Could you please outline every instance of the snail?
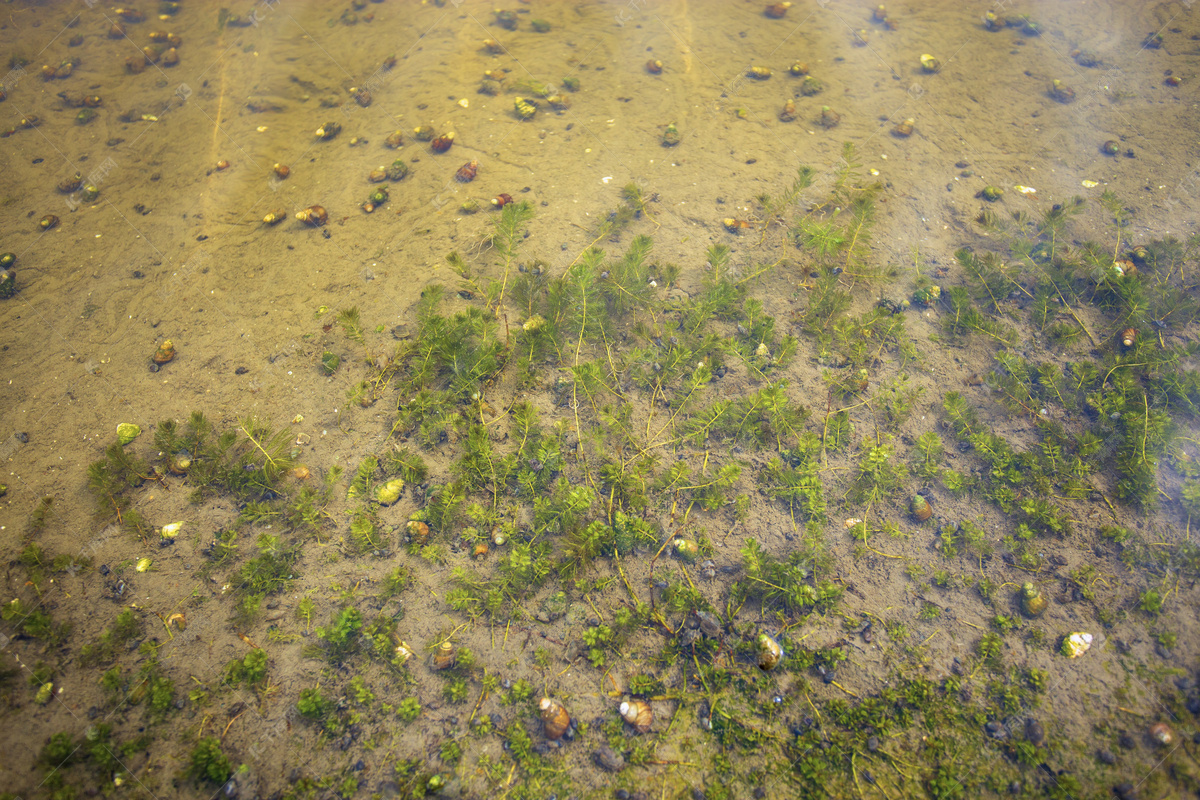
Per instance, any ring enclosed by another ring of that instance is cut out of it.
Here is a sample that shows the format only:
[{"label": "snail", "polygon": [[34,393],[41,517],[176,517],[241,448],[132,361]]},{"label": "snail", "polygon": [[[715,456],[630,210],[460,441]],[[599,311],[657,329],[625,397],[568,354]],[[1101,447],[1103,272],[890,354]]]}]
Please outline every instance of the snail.
[{"label": "snail", "polygon": [[646,63],[645,68],[649,74],[657,75],[662,73],[664,65],[661,60],[651,60]]},{"label": "snail", "polygon": [[1118,142],[1114,140],[1106,140],[1101,147],[1101,152],[1107,155],[1117,155],[1120,150],[1120,146]]},{"label": "snail", "polygon": [[563,705],[554,699],[544,696],[539,702],[539,715],[543,723],[546,738],[552,740],[561,739],[571,725],[571,718]]},{"label": "snail", "polygon": [[451,642],[445,640],[437,649],[434,653],[431,660],[431,665],[434,670],[444,670],[453,667],[456,661],[457,654],[454,647]]},{"label": "snail", "polygon": [[526,120],[531,118],[535,115],[538,108],[537,103],[522,97],[516,97],[514,100],[514,111],[517,117],[522,120]]},{"label": "snail", "polygon": [[379,167],[372,169],[367,176],[367,181],[370,183],[380,183],[388,180],[388,168],[380,165]]},{"label": "snail", "polygon": [[927,54],[922,54],[920,57],[920,64],[924,72],[929,73],[936,73],[940,68],[940,62],[933,55]]},{"label": "snail", "polygon": [[689,563],[695,560],[699,554],[699,549],[698,545],[695,541],[681,537],[674,540],[673,545],[677,556],[682,560]]},{"label": "snail", "polygon": [[932,510],[931,506],[925,497],[919,494],[915,494],[911,499],[910,504],[910,512],[915,519],[921,522],[928,520],[932,514]]},{"label": "snail", "polygon": [[435,135],[434,131],[430,126],[421,125],[414,128],[413,134],[415,139],[422,142],[431,141]]},{"label": "snail", "polygon": [[840,122],[840,115],[835,112],[828,106],[823,106],[821,112],[818,122],[821,126],[828,129],[837,126]]},{"label": "snail", "polygon": [[1000,199],[1004,193],[1002,189],[998,187],[989,185],[979,192],[976,196],[990,202],[994,202]]},{"label": "snail", "polygon": [[779,120],[783,122],[790,122],[794,120],[796,116],[796,109],[794,101],[789,98],[785,103],[778,115]]},{"label": "snail", "polygon": [[47,231],[55,227],[59,224],[59,218],[51,213],[42,217],[39,221],[38,225],[43,231]]},{"label": "snail", "polygon": [[154,363],[160,365],[165,364],[174,359],[176,353],[172,340],[168,339],[161,343],[152,357]]},{"label": "snail", "polygon": [[823,91],[823,84],[816,78],[807,74],[804,78],[799,91],[802,96],[813,96]]},{"label": "snail", "polygon": [[396,502],[399,498],[403,490],[405,484],[402,478],[394,478],[379,488],[376,494],[376,500],[382,505],[387,506]]},{"label": "snail", "polygon": [[1121,331],[1120,340],[1123,347],[1130,348],[1135,344],[1137,337],[1137,330],[1133,327],[1127,327]]},{"label": "snail", "polygon": [[263,217],[263,223],[267,225],[275,225],[284,220],[287,216],[286,210],[282,209],[277,209],[270,212]]},{"label": "snail", "polygon": [[1020,595],[1020,603],[1022,611],[1025,615],[1031,618],[1035,618],[1041,616],[1047,608],[1048,602],[1042,592],[1031,582],[1027,582],[1023,584]]},{"label": "snail", "polygon": [[765,16],[774,19],[780,19],[784,17],[792,4],[791,2],[781,2],[767,5],[764,11]]},{"label": "snail", "polygon": [[409,541],[419,545],[424,545],[428,540],[430,531],[428,526],[425,522],[418,520],[410,520],[406,525]]},{"label": "snail", "polygon": [[275,176],[282,180],[288,178],[290,174],[290,167],[284,164],[279,163],[275,163],[272,168]]},{"label": "snail", "polygon": [[318,227],[325,224],[327,220],[327,212],[322,206],[314,205],[297,212],[296,219],[301,221],[313,227]]},{"label": "snail", "polygon": [[490,38],[482,40],[482,48],[490,54],[497,55],[505,52],[503,47],[497,40]]},{"label": "snail", "polygon": [[478,169],[478,160],[472,160],[458,169],[455,174],[455,178],[458,182],[463,183],[471,182],[476,177]]},{"label": "snail", "polygon": [[341,132],[342,128],[341,124],[334,121],[330,121],[318,128],[314,133],[316,137],[322,140],[330,140],[334,138]]},{"label": "snail", "polygon": [[1072,632],[1064,638],[1059,651],[1065,656],[1071,658],[1076,658],[1085,654],[1090,647],[1094,639],[1092,634],[1084,632]]},{"label": "snail", "polygon": [[126,26],[121,22],[116,20],[110,27],[108,33],[108,37],[112,39],[121,39],[126,37]]},{"label": "snail", "polygon": [[879,4],[872,14],[873,21],[882,23],[888,19],[886,8],[885,4]]},{"label": "snail", "polygon": [[915,121],[913,118],[907,118],[896,125],[892,132],[895,137],[905,138],[909,136],[913,133]]},{"label": "snail", "polygon": [[803,77],[808,74],[809,69],[807,64],[803,62],[794,62],[789,68],[789,74],[795,77]]},{"label": "snail", "polygon": [[131,74],[139,74],[143,72],[148,63],[144,54],[139,54],[135,56],[128,56],[125,60],[126,70]]},{"label": "snail", "polygon": [[769,68],[762,66],[751,66],[747,72],[747,77],[757,80],[765,80],[770,78],[772,74],[771,70]]},{"label": "snail", "polygon": [[396,160],[386,169],[386,178],[391,181],[397,181],[401,180],[407,176],[409,169],[407,165],[402,158]]},{"label": "snail", "polygon": [[216,171],[223,171],[229,168],[231,164],[228,160],[222,159],[216,162],[215,167]]},{"label": "snail", "polygon": [[491,200],[491,204],[496,208],[501,209],[514,201],[511,195],[505,193],[501,193]]},{"label": "snail", "polygon": [[373,101],[373,97],[368,89],[363,88],[358,90],[353,93],[353,98],[360,107],[369,107]]},{"label": "snail", "polygon": [[451,132],[436,137],[431,141],[430,146],[435,153],[443,153],[449,150],[454,141],[455,133]]},{"label": "snail", "polygon": [[59,183],[57,188],[60,192],[70,194],[81,187],[83,181],[83,177],[78,171],[71,178],[65,179]]},{"label": "snail", "polygon": [[176,47],[170,47],[162,53],[161,60],[162,65],[166,67],[176,66],[179,62],[179,56]]},{"label": "snail", "polygon": [[391,149],[396,149],[402,146],[403,142],[403,135],[401,131],[397,130],[388,136],[384,141],[385,146]]},{"label": "snail", "polygon": [[488,554],[489,550],[488,542],[484,541],[476,543],[473,552],[473,557],[478,560],[484,558]]},{"label": "snail", "polygon": [[1174,744],[1176,740],[1176,736],[1174,732],[1166,723],[1158,722],[1151,726],[1148,731],[1150,738],[1157,744],[1164,747],[1168,747]]},{"label": "snail", "polygon": [[983,18],[983,26],[989,31],[995,32],[1003,29],[1006,25],[1005,20],[993,12],[988,11]]},{"label": "snail", "polygon": [[1075,98],[1075,91],[1059,80],[1055,78],[1048,89],[1048,93],[1052,99],[1064,104],[1072,102]]},{"label": "snail", "polygon": [[771,637],[762,632],[757,639],[758,661],[759,668],[764,671],[770,671],[774,669],[784,654],[783,648]]},{"label": "snail", "polygon": [[681,138],[675,123],[673,122],[666,127],[661,139],[663,147],[668,147],[676,145],[680,142]]},{"label": "snail", "polygon": [[631,726],[639,733],[647,733],[651,728],[653,721],[653,712],[651,706],[647,701],[640,699],[632,699],[621,703],[618,709],[621,716],[625,722]]},{"label": "snail", "polygon": [[155,64],[159,62],[162,52],[159,48],[149,45],[142,48],[142,52],[145,57],[147,64]]},{"label": "snail", "polygon": [[5,268],[0,271],[0,299],[4,299],[11,298],[15,293],[15,270]]}]

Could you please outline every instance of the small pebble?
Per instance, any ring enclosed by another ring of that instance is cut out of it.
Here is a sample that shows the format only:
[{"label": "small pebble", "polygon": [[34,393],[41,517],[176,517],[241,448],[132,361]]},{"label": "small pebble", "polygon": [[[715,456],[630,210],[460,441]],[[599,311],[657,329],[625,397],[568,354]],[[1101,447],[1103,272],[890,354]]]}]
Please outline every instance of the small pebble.
[{"label": "small pebble", "polygon": [[1111,766],[1116,764],[1116,757],[1111,751],[1105,750],[1100,750],[1097,754],[1097,759],[1102,763]]}]

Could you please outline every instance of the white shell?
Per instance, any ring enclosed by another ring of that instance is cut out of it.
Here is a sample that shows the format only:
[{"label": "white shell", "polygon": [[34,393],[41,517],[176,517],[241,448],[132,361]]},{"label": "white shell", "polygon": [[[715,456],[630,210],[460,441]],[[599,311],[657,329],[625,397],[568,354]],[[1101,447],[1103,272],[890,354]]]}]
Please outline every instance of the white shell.
[{"label": "white shell", "polygon": [[1062,648],[1063,654],[1071,658],[1076,658],[1081,656],[1088,651],[1094,639],[1093,634],[1082,632],[1073,632],[1067,636],[1063,643]]}]

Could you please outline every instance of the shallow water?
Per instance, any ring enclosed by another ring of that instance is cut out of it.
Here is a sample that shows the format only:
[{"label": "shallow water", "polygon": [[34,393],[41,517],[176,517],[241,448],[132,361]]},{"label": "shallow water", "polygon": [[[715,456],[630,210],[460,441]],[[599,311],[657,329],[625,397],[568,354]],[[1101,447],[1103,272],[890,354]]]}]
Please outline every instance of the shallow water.
[{"label": "shallow water", "polygon": [[[197,735],[219,735],[233,763],[250,765],[242,796],[284,790],[296,769],[343,780],[359,757],[368,762],[358,797],[378,790],[393,759],[415,757],[481,797],[478,753],[502,760],[501,739],[464,733],[475,712],[514,716],[473,682],[468,705],[444,703],[441,680],[414,661],[412,680],[365,661],[346,669],[373,677],[376,697],[393,704],[412,691],[427,709],[412,728],[375,720],[362,740],[338,749],[289,712],[301,688],[346,679],[296,642],[270,640],[272,694],[213,690],[209,706],[183,699],[193,685],[219,685],[222,667],[279,628],[308,637],[292,611],[305,593],[320,599],[314,624],[325,624],[349,587],[373,585],[398,561],[415,572],[399,634],[419,649],[450,632],[473,648],[490,674],[571,698],[578,719],[613,719],[614,697],[649,661],[596,670],[568,646],[616,588],[572,598],[582,610],[556,623],[471,624],[443,603],[452,568],[474,563],[455,537],[449,561],[430,563],[404,553],[401,526],[422,503],[414,493],[382,512],[390,536],[386,559],[337,555],[350,510],[339,491],[320,542],[308,542],[300,579],[250,626],[234,626],[225,573],[200,575],[205,547],[238,516],[237,502],[222,495],[193,505],[184,478],[146,485],[135,503],[152,526],[183,519],[189,534],[163,550],[98,523],[85,474],[124,421],[141,425],[143,456],[152,457],[151,426],[201,410],[223,430],[250,416],[291,431],[298,459],[318,475],[339,464],[350,476],[364,455],[389,451],[396,392],[363,409],[346,394],[416,329],[415,305],[430,284],[460,285],[445,256],[457,250],[483,278],[501,277],[487,240],[502,192],[533,207],[518,259],[561,276],[593,242],[620,254],[633,233],[653,235],[655,260],[677,264],[683,298],[702,292],[709,245],[725,243],[740,276],[774,266],[752,289],[783,332],[797,332],[818,260],[764,215],[760,195],[780,196],[804,164],[815,170],[797,213],[828,203],[846,141],[853,143],[864,181],[880,183],[868,259],[896,275],[869,285],[847,275],[857,311],[910,297],[919,274],[961,285],[955,250],[1003,247],[975,221],[982,208],[1035,217],[1079,194],[1090,204],[1068,232],[1071,242],[1115,242],[1099,193],[1111,189],[1132,212],[1117,249],[1195,233],[1198,39],[1192,3],[1009,2],[996,13],[1034,18],[1041,34],[983,25],[986,3],[888,3],[895,30],[871,20],[871,3],[796,2],[781,20],[766,17],[761,2],[514,3],[516,31],[497,25],[491,2],[375,2],[353,11],[345,5],[280,1],[229,7],[248,25],[231,25],[220,5],[190,2],[161,22],[151,4],[114,39],[115,9],[94,3],[9,3],[0,22],[0,52],[15,60],[4,82],[0,250],[15,253],[16,296],[0,301],[5,330],[1,450],[9,471],[0,516],[9,591],[76,625],[67,646],[47,652],[6,623],[3,657],[21,671],[5,685],[6,752],[0,789],[50,796],[37,753],[52,732],[80,733],[99,715],[132,738],[142,713],[105,707],[96,682],[101,671],[78,666],[77,651],[132,603],[161,641],[160,618],[186,608],[187,634],[169,628],[160,656],[183,707],[126,766],[149,793],[204,792],[176,779]],[[1154,689],[1128,676],[1196,668],[1195,591],[1184,582],[1160,625],[1132,615],[1103,636],[1103,655],[1069,671],[1047,646],[1009,645],[1010,662],[1052,670],[1054,688],[1041,716],[1062,744],[1052,762],[1088,765],[1089,787],[1139,780],[1156,761],[1147,745],[1109,770],[1090,755],[1114,736],[1123,703],[1138,707],[1122,723],[1139,733],[1162,714]],[[929,678],[944,675],[995,615],[968,590],[967,575],[1016,586],[1028,577],[998,557],[954,564],[961,589],[946,593],[905,577],[903,563],[942,568],[929,527],[858,557],[842,521],[862,512],[846,499],[857,450],[827,460],[828,536],[850,616],[903,619],[922,640],[941,634],[924,658]],[[906,311],[915,362],[889,350],[871,366],[876,387],[907,373],[925,393],[911,422],[895,431],[904,451],[940,418],[943,392],[959,388],[1022,448],[1040,441],[1032,424],[1003,410],[977,378],[994,369],[992,342],[950,348],[937,338],[945,308]],[[1103,496],[1071,505],[1075,537],[1046,545],[1064,561],[1036,573],[1068,597],[1068,572],[1090,562],[1101,524],[1123,524],[1153,543],[1191,541],[1178,472],[1162,465],[1158,510],[1110,509],[1115,483],[1097,477]],[[747,464],[738,493],[751,498],[749,517],[657,506],[645,512],[668,535],[686,521],[714,542],[718,566],[735,566],[748,535],[782,558],[798,536],[787,508],[755,487],[761,455],[723,444],[717,454]],[[620,786],[666,792],[727,783],[704,764],[720,749],[695,724],[693,706],[659,701],[660,727],[685,708],[648,765],[624,770]],[[831,409],[824,346],[801,336],[800,358],[784,372],[790,397],[820,419]],[[529,398],[551,424],[578,418],[549,389],[570,364],[553,364],[533,387],[508,374],[488,386],[496,409]],[[837,681],[859,696],[877,691],[905,647],[858,642]],[[31,535],[48,551],[88,557],[94,568],[61,576],[32,593],[16,556]],[[976,519],[997,543],[1013,523],[982,497],[954,498],[939,489],[938,519]],[[1101,605],[1131,606],[1130,592],[1171,580],[1121,568],[1106,550]],[[560,759],[578,791],[606,792],[611,778],[590,766],[599,726]],[[1021,328],[1016,352],[1063,365],[1110,347],[1110,341],[1055,346]],[[631,182],[653,199],[618,242],[596,234]],[[545,83],[569,103],[521,121],[513,111],[518,81]],[[154,30],[179,35],[179,64],[129,71]],[[1048,639],[1096,626],[1095,609],[1064,603],[1043,625]],[[369,172],[401,158],[410,170],[368,214]],[[40,707],[27,678],[38,660],[57,665],[60,696]],[[806,622],[807,646],[825,647],[850,637],[835,615]],[[362,348],[331,324],[339,309],[358,308],[367,336]],[[640,660],[662,645],[652,624],[619,654]],[[82,124],[60,94],[102,97],[94,120]],[[123,564],[130,591],[115,599],[96,566]],[[432,483],[448,480],[454,449],[429,448]],[[445,154],[414,138],[418,125],[455,136]],[[95,201],[55,187],[76,172],[99,189]],[[824,88],[806,97],[788,67],[801,61]],[[475,747],[457,767],[436,758],[448,739]],[[327,209],[328,224],[309,228],[293,214],[315,204]],[[1151,636],[1164,627],[1179,637],[1165,665]],[[736,368],[722,391],[734,396],[760,384]],[[1194,343],[1191,327],[1163,328],[1163,347]],[[922,796],[924,780],[888,775],[901,796]],[[648,597],[648,551],[627,568]],[[799,621],[764,610],[754,618],[775,632]],[[707,464],[707,452],[678,447],[660,457]],[[702,592],[724,612],[728,581],[719,578]],[[477,91],[487,69],[507,75],[495,96]],[[67,78],[43,78],[40,69],[78,58]],[[45,527],[29,522],[42,497],[55,498]],[[928,602],[944,609],[940,628],[915,616]],[[1110,321],[1084,309],[1085,324],[1111,339]],[[152,371],[152,356],[168,339],[176,358]],[[533,664],[537,646],[555,646],[548,669]],[[156,571],[134,575],[128,561],[153,557]],[[1050,96],[1054,79],[1074,89],[1070,103]],[[331,377],[319,368],[325,351],[342,359]],[[880,423],[856,416],[856,443]],[[783,678],[778,691],[799,696],[802,679]],[[976,196],[988,185],[1005,190],[995,205]],[[945,439],[956,469],[975,466]],[[478,162],[474,181],[455,180],[465,163]],[[501,321],[515,328],[526,316],[510,306]],[[342,131],[326,141],[313,133],[333,121]],[[839,696],[810,675],[816,698]],[[841,118],[834,128],[820,125],[823,106]],[[1195,718],[1169,720],[1190,737]],[[1190,289],[1196,263],[1186,262],[1181,282]],[[132,671],[144,659],[131,651],[120,659]],[[662,138],[673,123],[681,141],[666,147]],[[934,72],[921,69],[922,53],[941,62]],[[277,226],[261,222],[273,210],[287,212]],[[451,297],[454,311],[479,298]],[[749,796],[744,777],[730,791]]]}]

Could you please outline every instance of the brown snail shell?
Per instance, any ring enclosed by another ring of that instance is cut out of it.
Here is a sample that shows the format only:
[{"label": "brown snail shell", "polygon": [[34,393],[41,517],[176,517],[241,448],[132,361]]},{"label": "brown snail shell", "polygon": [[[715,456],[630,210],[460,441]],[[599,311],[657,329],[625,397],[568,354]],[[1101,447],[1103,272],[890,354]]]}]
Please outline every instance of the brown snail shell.
[{"label": "brown snail shell", "polygon": [[276,163],[273,167],[273,171],[276,176],[281,179],[285,179],[289,177],[290,173],[290,167],[284,164]]},{"label": "brown snail shell", "polygon": [[175,47],[171,47],[164,51],[161,58],[161,62],[164,66],[168,67],[177,65],[179,62],[179,57],[177,49]]},{"label": "brown snail shell", "polygon": [[646,63],[645,67],[647,72],[655,75],[660,74],[663,70],[663,62],[659,60],[651,60]]},{"label": "brown snail shell", "polygon": [[275,209],[263,217],[263,222],[268,225],[274,225],[284,220],[287,216],[286,210],[282,209]]},{"label": "brown snail shell", "polygon": [[63,193],[70,193],[80,188],[84,179],[81,174],[77,172],[73,177],[64,180],[58,184],[58,190]]},{"label": "brown snail shell", "polygon": [[928,520],[932,514],[932,510],[931,506],[925,497],[919,494],[915,494],[910,501],[910,512],[915,519],[921,522]]},{"label": "brown snail shell", "polygon": [[1046,610],[1048,602],[1044,594],[1031,582],[1027,582],[1023,584],[1020,596],[1020,603],[1022,611],[1025,615],[1031,618],[1035,618],[1041,616]]},{"label": "brown snail shell", "polygon": [[486,557],[489,551],[489,545],[487,541],[481,541],[476,544],[473,551],[473,557],[478,559]]},{"label": "brown snail shell", "polygon": [[368,182],[373,183],[379,183],[388,180],[388,171],[386,167],[380,166],[370,171],[367,178]]},{"label": "brown snail shell", "polygon": [[325,224],[327,220],[327,213],[325,209],[318,205],[314,205],[296,213],[297,219],[311,226],[316,227]]},{"label": "brown snail shell", "polygon": [[429,535],[429,527],[425,522],[417,520],[410,520],[406,525],[410,541],[414,543],[423,545],[427,542]]},{"label": "brown snail shell", "polygon": [[1121,344],[1125,347],[1128,348],[1132,347],[1136,341],[1137,335],[1137,330],[1133,327],[1127,327],[1121,332],[1120,337]]},{"label": "brown snail shell", "polygon": [[39,226],[43,231],[52,229],[58,225],[60,220],[57,216],[50,214],[43,216],[39,221]]},{"label": "brown snail shell", "polygon": [[1159,745],[1167,748],[1176,742],[1176,736],[1174,732],[1166,723],[1158,722],[1151,726],[1148,731],[1148,734],[1152,740]]},{"label": "brown snail shell", "polygon": [[621,703],[618,709],[620,714],[626,723],[633,727],[639,733],[647,733],[651,728],[653,721],[653,713],[651,705],[647,701],[640,699],[632,699]]},{"label": "brown snail shell", "polygon": [[431,141],[430,146],[435,153],[443,153],[449,150],[454,141],[455,133],[451,132],[436,137]]},{"label": "brown snail shell", "polygon": [[170,362],[175,357],[176,353],[172,341],[168,339],[162,342],[154,354],[152,358],[155,364],[161,365]]},{"label": "brown snail shell", "polygon": [[767,5],[764,11],[765,16],[774,19],[780,19],[784,17],[792,4],[791,2],[781,2]]},{"label": "brown snail shell", "polygon": [[456,652],[452,643],[448,641],[444,641],[433,654],[431,666],[435,670],[443,670],[454,666],[456,659]]},{"label": "brown snail shell", "polygon": [[389,148],[394,149],[401,147],[403,143],[403,134],[400,130],[395,131],[386,138],[384,142],[385,146]]},{"label": "brown snail shell", "polygon": [[543,697],[539,703],[539,715],[543,723],[546,738],[552,740],[561,739],[570,726],[571,720],[567,711],[561,703],[549,697]]},{"label": "brown snail shell", "polygon": [[796,116],[796,107],[794,102],[795,101],[789,98],[785,103],[778,115],[779,120],[783,122],[790,122],[794,120]]},{"label": "brown snail shell", "polygon": [[911,135],[914,129],[915,120],[911,118],[908,118],[897,124],[893,130],[893,135],[898,137],[905,138]]},{"label": "brown snail shell", "polygon": [[783,655],[783,650],[779,643],[765,633],[759,635],[757,642],[758,654],[758,665],[761,670],[766,671],[771,671],[776,667]]},{"label": "brown snail shell", "polygon": [[140,54],[135,56],[130,56],[125,59],[125,63],[127,71],[132,74],[139,74],[143,72],[148,63],[144,54]]},{"label": "brown snail shell", "polygon": [[112,39],[120,39],[126,37],[126,27],[122,22],[118,21],[112,24],[108,32],[108,37]]}]

